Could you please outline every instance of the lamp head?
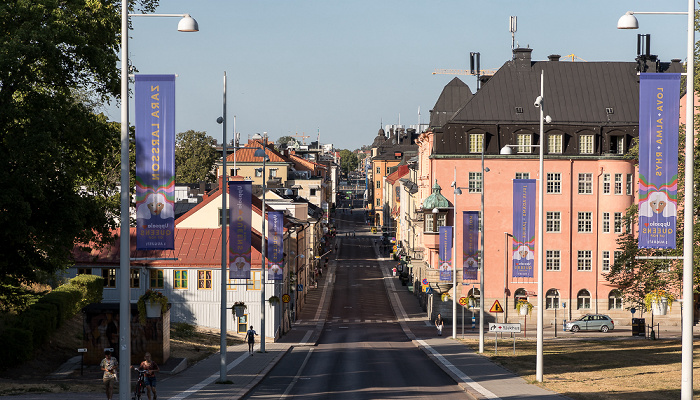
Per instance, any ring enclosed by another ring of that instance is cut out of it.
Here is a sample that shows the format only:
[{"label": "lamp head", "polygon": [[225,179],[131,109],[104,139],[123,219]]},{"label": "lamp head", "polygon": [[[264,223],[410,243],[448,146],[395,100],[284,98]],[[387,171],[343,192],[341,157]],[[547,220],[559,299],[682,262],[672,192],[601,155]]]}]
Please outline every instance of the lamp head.
[{"label": "lamp head", "polygon": [[185,14],[183,18],[179,21],[178,26],[178,31],[183,32],[198,32],[199,30],[197,21],[188,14]]},{"label": "lamp head", "polygon": [[552,120],[551,116],[548,115],[544,117],[544,121],[547,123],[551,123],[552,121]]},{"label": "lamp head", "polygon": [[224,118],[220,116],[220,117],[217,118],[216,121],[218,124],[222,124],[224,122]]},{"label": "lamp head", "polygon": [[506,145],[500,150],[500,154],[503,155],[512,155],[512,149],[510,146]]},{"label": "lamp head", "polygon": [[461,189],[457,187],[454,190],[454,194],[457,195],[461,195],[462,193]]},{"label": "lamp head", "polygon": [[537,97],[534,103],[534,106],[538,108],[541,107],[542,102],[543,100],[542,96],[537,96]]},{"label": "lamp head", "polygon": [[434,208],[432,211],[433,215],[434,214],[440,213],[439,212],[438,208]]},{"label": "lamp head", "polygon": [[639,27],[637,18],[634,16],[632,11],[628,11],[626,14],[619,18],[617,25],[617,29],[638,29]]}]

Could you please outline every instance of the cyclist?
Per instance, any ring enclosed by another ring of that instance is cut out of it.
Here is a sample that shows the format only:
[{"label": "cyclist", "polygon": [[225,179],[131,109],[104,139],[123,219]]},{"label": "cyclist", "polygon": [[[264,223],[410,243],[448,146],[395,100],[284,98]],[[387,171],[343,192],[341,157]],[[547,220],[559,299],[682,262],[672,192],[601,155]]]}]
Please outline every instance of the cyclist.
[{"label": "cyclist", "polygon": [[145,370],[144,380],[146,388],[146,392],[149,400],[157,400],[156,387],[156,378],[155,373],[159,371],[159,367],[151,358],[151,354],[147,351],[144,356],[145,360],[139,365],[139,369]]}]

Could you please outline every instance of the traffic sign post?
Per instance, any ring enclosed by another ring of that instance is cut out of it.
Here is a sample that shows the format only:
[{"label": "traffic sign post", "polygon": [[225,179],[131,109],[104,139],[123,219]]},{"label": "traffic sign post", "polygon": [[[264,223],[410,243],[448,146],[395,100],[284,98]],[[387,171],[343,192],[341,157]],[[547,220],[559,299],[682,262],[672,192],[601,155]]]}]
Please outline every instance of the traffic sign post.
[{"label": "traffic sign post", "polygon": [[[497,350],[498,332],[504,332],[517,333],[521,332],[520,325],[519,323],[505,323],[501,324],[493,323],[489,323],[489,331],[494,332],[495,336],[495,353],[497,356]],[[512,335],[513,341],[513,351],[515,355],[515,345],[516,339],[514,335]]]}]

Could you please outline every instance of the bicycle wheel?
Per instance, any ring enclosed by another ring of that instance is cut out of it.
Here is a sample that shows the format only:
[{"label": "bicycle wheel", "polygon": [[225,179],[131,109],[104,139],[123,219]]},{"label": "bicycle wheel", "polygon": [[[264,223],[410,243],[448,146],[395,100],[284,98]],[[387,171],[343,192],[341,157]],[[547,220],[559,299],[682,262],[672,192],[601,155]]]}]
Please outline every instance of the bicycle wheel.
[{"label": "bicycle wheel", "polygon": [[143,386],[143,382],[139,381],[137,381],[136,387],[133,398],[131,399],[136,400],[141,400],[141,396],[144,388]]}]

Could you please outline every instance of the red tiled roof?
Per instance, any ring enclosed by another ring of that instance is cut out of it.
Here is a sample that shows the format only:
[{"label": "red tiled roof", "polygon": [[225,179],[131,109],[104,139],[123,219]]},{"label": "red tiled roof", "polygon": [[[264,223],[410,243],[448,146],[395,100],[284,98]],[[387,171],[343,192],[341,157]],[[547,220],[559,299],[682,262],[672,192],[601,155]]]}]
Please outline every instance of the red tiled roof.
[{"label": "red tiled roof", "polygon": [[[259,140],[251,140],[245,147],[236,151],[235,156],[236,162],[262,163],[263,161],[262,157],[255,157],[254,154],[258,147],[264,147],[266,153],[269,158],[268,162],[275,162],[282,163],[289,162],[279,153],[270,147],[265,146],[263,142]],[[227,162],[234,162],[234,153],[227,155]]]},{"label": "red tiled roof", "polygon": [[408,170],[408,165],[403,164],[405,165],[400,165],[398,169],[386,177],[386,179],[389,183],[393,185],[396,181],[407,174],[409,169]]}]

